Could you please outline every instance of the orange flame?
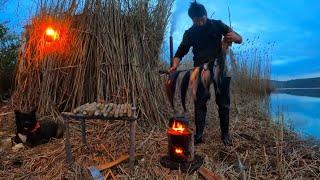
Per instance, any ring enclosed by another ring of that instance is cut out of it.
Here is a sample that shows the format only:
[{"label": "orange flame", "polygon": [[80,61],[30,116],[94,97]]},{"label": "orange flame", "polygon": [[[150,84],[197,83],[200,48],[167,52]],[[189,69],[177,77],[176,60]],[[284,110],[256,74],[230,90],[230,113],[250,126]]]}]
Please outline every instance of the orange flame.
[{"label": "orange flame", "polygon": [[181,148],[175,148],[175,153],[181,155],[183,154],[183,149]]},{"label": "orange flame", "polygon": [[59,39],[59,33],[51,27],[48,27],[45,32],[46,36],[46,41],[50,42],[55,41]]},{"label": "orange flame", "polygon": [[174,121],[172,128],[174,131],[182,132],[186,129],[185,128],[181,122],[178,122]]}]

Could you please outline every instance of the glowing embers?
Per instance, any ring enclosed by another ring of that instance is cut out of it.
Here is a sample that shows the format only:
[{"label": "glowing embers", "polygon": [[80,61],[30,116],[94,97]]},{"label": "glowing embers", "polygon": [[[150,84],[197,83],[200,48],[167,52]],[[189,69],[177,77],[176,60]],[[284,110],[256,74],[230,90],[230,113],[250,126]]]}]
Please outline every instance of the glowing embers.
[{"label": "glowing embers", "polygon": [[46,27],[45,34],[45,38],[46,42],[53,42],[59,40],[60,36],[59,38],[59,34],[58,31],[52,28],[53,27],[48,27],[47,29]]},{"label": "glowing embers", "polygon": [[176,147],[175,149],[175,153],[178,155],[183,155],[184,153],[183,149],[182,148]]}]

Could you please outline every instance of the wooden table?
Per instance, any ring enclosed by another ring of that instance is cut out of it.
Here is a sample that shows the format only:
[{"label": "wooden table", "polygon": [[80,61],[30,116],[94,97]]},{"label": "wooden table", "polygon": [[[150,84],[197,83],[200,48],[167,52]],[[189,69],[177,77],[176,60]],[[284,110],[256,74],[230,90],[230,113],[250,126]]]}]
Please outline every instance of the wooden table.
[{"label": "wooden table", "polygon": [[88,116],[78,115],[68,112],[62,112],[61,115],[65,122],[65,129],[66,133],[65,148],[67,159],[67,163],[71,164],[70,165],[74,163],[74,159],[72,155],[71,148],[70,140],[69,121],[71,119],[81,121],[81,125],[82,143],[83,145],[87,145],[86,134],[86,130],[85,121],[91,119],[96,119],[110,121],[114,120],[118,120],[129,121],[130,123],[130,133],[129,140],[130,144],[129,151],[129,166],[132,171],[134,169],[135,155],[135,138],[137,122],[137,118],[136,116],[132,117],[120,117],[116,118],[112,117],[94,116]]}]

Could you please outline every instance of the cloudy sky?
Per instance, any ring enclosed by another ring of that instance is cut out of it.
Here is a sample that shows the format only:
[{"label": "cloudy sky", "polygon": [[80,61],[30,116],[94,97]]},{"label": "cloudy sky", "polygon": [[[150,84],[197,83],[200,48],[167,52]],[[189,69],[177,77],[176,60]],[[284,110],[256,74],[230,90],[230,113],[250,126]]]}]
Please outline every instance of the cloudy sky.
[{"label": "cloudy sky", "polygon": [[[251,39],[259,36],[259,45],[264,46],[269,42],[275,42],[275,46],[272,52],[272,79],[282,80],[311,77],[320,77],[320,51],[318,46],[320,42],[320,13],[318,12],[320,8],[320,1],[316,0],[310,0],[306,1],[302,0],[197,0],[206,6],[208,12],[208,16],[216,19],[220,19],[229,25],[228,12],[228,5],[230,6],[232,27],[236,31],[242,35],[244,39]],[[10,28],[17,32],[21,31],[21,27],[29,20],[35,7],[33,1],[27,0],[10,0],[5,7],[0,8],[0,22],[7,22]],[[174,30],[174,46],[178,46],[184,32],[192,23],[187,15],[187,11],[190,1],[188,0],[177,0],[173,10],[175,11],[173,18],[175,23]]]}]

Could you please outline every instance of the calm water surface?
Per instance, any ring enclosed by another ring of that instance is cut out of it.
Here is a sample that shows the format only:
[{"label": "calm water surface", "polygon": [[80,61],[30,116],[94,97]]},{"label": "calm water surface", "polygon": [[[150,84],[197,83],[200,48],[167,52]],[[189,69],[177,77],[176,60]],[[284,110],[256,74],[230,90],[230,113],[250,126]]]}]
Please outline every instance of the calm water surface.
[{"label": "calm water surface", "polygon": [[[274,119],[278,119],[277,115],[280,111],[284,116],[285,122],[297,132],[302,134],[302,136],[312,136],[320,140],[320,89],[316,89],[310,90],[302,90],[301,91],[297,90],[286,92],[289,90],[281,91],[281,90],[271,95],[271,102],[272,116]],[[302,92],[306,91],[307,93]],[[312,97],[309,95],[312,94]],[[309,92],[314,91],[311,93]]]}]

